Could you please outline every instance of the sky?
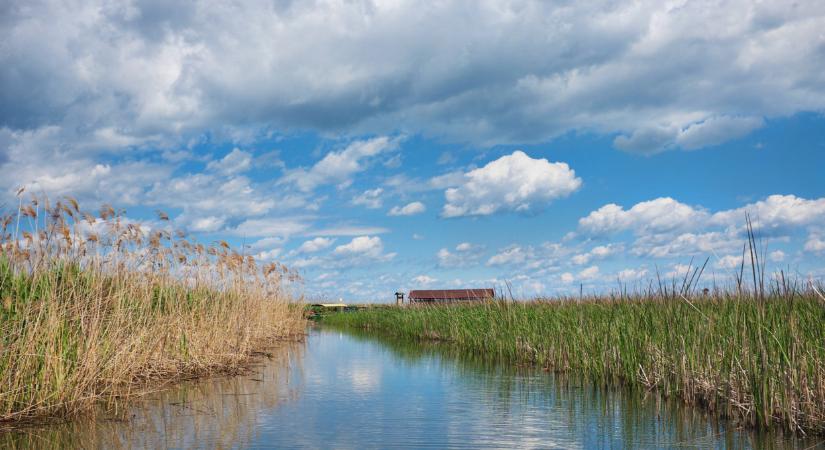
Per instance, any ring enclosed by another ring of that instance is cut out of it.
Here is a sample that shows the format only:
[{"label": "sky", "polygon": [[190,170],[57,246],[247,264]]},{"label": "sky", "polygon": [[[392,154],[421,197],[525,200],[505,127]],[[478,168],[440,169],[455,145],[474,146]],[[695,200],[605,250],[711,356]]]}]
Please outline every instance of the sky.
[{"label": "sky", "polygon": [[781,270],[804,279],[825,277],[825,5],[820,1],[532,1],[280,0],[240,2],[93,1],[2,1],[0,13],[0,206],[10,210],[19,188],[55,199],[72,194],[88,209],[109,202],[148,227],[157,226],[157,209],[170,214],[172,224],[207,242],[223,239],[265,261],[279,261],[300,272],[304,281],[294,288],[311,300],[394,301],[394,291],[421,288],[497,287],[522,298],[604,292],[620,287],[643,288],[657,276],[672,278],[710,257],[704,282],[729,280],[741,262],[746,213],[752,217],[771,271]]}]

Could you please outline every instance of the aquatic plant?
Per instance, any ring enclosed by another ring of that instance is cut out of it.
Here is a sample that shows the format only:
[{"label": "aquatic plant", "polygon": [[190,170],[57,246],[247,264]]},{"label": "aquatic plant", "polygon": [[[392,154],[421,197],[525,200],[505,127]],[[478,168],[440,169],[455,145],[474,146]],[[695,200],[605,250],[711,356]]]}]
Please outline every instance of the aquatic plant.
[{"label": "aquatic plant", "polygon": [[129,220],[123,213],[105,204],[96,215],[83,210],[72,197],[52,203],[47,199],[32,197],[30,201],[19,200],[17,211],[0,218],[0,415],[0,420],[16,420],[51,414],[69,414],[81,411],[99,400],[127,396],[155,383],[218,372],[239,371],[252,354],[277,340],[300,335],[303,330],[302,307],[293,303],[285,287],[297,278],[293,272],[278,263],[259,265],[252,257],[231,249],[223,240],[207,246],[190,239],[184,232],[175,232],[162,212],[151,227]]},{"label": "aquatic plant", "polygon": [[741,424],[766,429],[778,426],[798,432],[825,432],[825,301],[820,284],[788,281],[783,275],[772,285],[760,281],[759,272],[753,271],[754,285],[748,288],[741,281],[732,288],[695,293],[689,284],[676,282],[634,294],[621,291],[608,295],[534,300],[527,302],[499,299],[481,303],[382,308],[325,316],[323,324],[364,329],[374,333],[418,340],[441,340],[491,359],[518,364],[532,364],[550,371],[582,375],[596,383],[650,389],[714,411]]}]

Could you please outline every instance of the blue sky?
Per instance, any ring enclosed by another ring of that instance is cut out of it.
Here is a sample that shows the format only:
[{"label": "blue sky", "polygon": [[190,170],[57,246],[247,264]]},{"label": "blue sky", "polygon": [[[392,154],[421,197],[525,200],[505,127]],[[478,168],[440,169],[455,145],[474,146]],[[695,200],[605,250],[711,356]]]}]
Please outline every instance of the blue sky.
[{"label": "blue sky", "polygon": [[11,2],[2,7],[0,61],[0,204],[12,204],[18,187],[55,197],[73,195],[90,208],[104,201],[125,208],[129,217],[157,227],[154,210],[168,211],[174,225],[209,241],[220,239],[301,271],[305,282],[297,288],[310,297],[389,301],[396,289],[511,285],[521,297],[610,290],[620,282],[642,287],[657,273],[677,277],[691,260],[710,258],[710,276],[725,281],[740,261],[745,213],[750,213],[768,245],[769,264],[806,278],[825,275],[825,76],[825,7],[818,2],[587,2],[485,2],[331,1],[253,2],[242,5],[202,2],[173,5],[166,2]]}]

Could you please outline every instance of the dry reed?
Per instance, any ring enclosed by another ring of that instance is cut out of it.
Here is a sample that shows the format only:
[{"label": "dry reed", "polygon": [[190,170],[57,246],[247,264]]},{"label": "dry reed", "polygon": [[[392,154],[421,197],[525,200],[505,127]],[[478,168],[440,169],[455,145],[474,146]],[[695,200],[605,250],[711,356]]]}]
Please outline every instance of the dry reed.
[{"label": "dry reed", "polygon": [[159,225],[151,229],[130,221],[122,213],[105,204],[96,215],[83,211],[72,197],[51,204],[48,199],[33,198],[24,202],[21,196],[17,211],[0,218],[0,399],[0,421],[77,413],[102,400],[131,395],[152,384],[218,372],[239,371],[252,354],[279,340],[302,335],[304,324],[300,307],[292,302],[284,286],[297,279],[294,273],[277,263],[260,266],[252,257],[235,251],[223,240],[207,247],[188,238],[185,233],[171,231],[166,214],[159,213]]}]

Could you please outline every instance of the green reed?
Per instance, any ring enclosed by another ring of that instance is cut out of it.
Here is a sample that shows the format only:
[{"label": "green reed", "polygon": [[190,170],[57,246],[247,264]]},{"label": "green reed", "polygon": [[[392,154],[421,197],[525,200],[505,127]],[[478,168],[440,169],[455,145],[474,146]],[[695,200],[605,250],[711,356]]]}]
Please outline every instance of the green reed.
[{"label": "green reed", "polygon": [[759,428],[784,427],[790,430],[825,432],[825,301],[813,290],[786,295],[770,294],[763,295],[718,293],[693,297],[648,295],[524,302],[497,300],[473,304],[373,309],[331,315],[322,319],[325,324],[363,329],[380,334],[419,340],[439,340],[510,363],[535,365],[549,370],[583,375],[597,383],[622,384],[650,389],[700,405],[741,423]]}]

